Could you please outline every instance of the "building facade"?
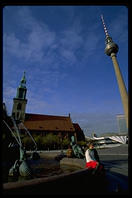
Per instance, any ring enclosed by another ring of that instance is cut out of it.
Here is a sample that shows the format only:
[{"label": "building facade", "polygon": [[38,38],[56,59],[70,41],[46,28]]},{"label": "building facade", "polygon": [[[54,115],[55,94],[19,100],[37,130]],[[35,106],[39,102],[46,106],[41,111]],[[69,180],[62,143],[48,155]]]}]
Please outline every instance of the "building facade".
[{"label": "building facade", "polygon": [[126,122],[125,115],[121,114],[118,114],[117,117],[117,121],[119,133],[128,133],[128,128],[127,130]]},{"label": "building facade", "polygon": [[66,136],[69,140],[73,134],[77,142],[78,141],[85,140],[85,136],[78,123],[72,123],[72,121],[70,115],[66,116],[45,115],[38,114],[26,113],[26,105],[27,103],[26,94],[27,90],[26,85],[25,71],[24,74],[20,82],[20,84],[18,88],[17,87],[17,92],[16,96],[13,100],[13,104],[12,115],[16,121],[24,123],[22,124],[20,128],[21,132],[24,132],[25,130],[23,126],[25,126],[28,131],[32,134],[45,136],[46,135],[49,133],[60,136],[61,138],[65,138]]}]

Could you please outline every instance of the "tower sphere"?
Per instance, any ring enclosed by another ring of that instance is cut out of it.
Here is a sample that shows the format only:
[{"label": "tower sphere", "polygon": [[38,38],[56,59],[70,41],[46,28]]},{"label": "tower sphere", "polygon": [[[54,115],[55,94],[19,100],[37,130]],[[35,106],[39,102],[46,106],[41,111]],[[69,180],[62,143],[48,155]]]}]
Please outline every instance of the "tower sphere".
[{"label": "tower sphere", "polygon": [[113,42],[110,42],[106,45],[105,52],[109,57],[111,54],[111,53],[115,53],[116,54],[117,53],[119,48],[118,49],[118,45]]}]

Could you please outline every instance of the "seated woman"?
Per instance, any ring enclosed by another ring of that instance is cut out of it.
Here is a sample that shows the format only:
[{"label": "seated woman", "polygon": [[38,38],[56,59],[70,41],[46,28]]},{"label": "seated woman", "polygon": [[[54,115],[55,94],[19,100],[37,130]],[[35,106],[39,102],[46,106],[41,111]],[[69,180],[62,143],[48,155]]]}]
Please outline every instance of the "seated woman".
[{"label": "seated woman", "polygon": [[92,170],[92,172],[93,174],[98,173],[102,173],[102,169],[104,173],[104,168],[102,164],[100,164],[99,156],[96,149],[95,150],[94,145],[91,141],[88,145],[88,147],[85,153],[86,163],[86,167],[91,170]]}]

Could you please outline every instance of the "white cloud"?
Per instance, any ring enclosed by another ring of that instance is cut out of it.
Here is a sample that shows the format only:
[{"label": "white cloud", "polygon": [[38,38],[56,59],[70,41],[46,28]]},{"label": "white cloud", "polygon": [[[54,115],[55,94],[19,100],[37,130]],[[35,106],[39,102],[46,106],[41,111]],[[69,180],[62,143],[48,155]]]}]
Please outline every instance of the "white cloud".
[{"label": "white cloud", "polygon": [[9,115],[11,114],[13,103],[13,99],[16,95],[16,88],[10,87],[12,86],[7,86],[3,91],[3,101],[6,105],[7,111]]},{"label": "white cloud", "polygon": [[91,55],[94,55],[96,50],[97,50],[98,44],[100,39],[101,38],[97,37],[96,33],[88,33],[84,46],[84,52],[86,57],[87,55],[87,57]]},{"label": "white cloud", "polygon": [[120,14],[117,15],[111,23],[109,27],[110,27],[110,32],[112,32],[111,34],[112,38],[115,38],[112,40],[115,40],[119,42],[119,40],[122,44],[123,43],[128,41],[128,18],[125,11],[123,9],[123,11],[121,10]]},{"label": "white cloud", "polygon": [[[52,68],[55,63],[56,69],[59,67],[64,67],[64,65],[68,66],[77,65],[76,63],[79,61],[78,56],[78,50],[81,49],[83,50],[82,57],[84,58],[90,56],[95,53],[95,50],[98,44],[100,38],[95,34],[97,27],[97,23],[90,28],[85,36],[81,33],[83,32],[81,21],[77,16],[76,21],[73,13],[70,25],[71,24],[67,30],[63,30],[57,34],[49,29],[48,25],[44,22],[39,21],[33,16],[31,12],[30,7],[22,6],[24,7],[18,7],[16,14],[16,17],[18,22],[17,27],[22,29],[22,33],[23,37],[15,34],[15,32],[10,34],[7,32],[4,36],[4,46],[5,52],[11,54],[15,57],[22,58],[29,63],[38,63],[47,65]],[[71,8],[71,10],[75,9]],[[68,9],[63,9],[66,10]]]},{"label": "white cloud", "polygon": [[[45,97],[43,97],[45,93],[46,93],[50,94],[49,93],[53,94],[52,90],[48,88],[44,88],[43,90],[36,90],[36,92],[32,91],[33,90],[28,90],[27,93],[27,98],[28,100],[26,108],[26,112],[28,113],[31,112],[29,113],[47,114],[44,112],[48,111],[47,112],[51,109],[52,109],[52,106],[54,105],[52,105],[47,101],[44,99],[43,98]],[[38,92],[40,91],[41,93]]]},{"label": "white cloud", "polygon": [[4,92],[3,95],[4,93],[3,97],[5,98],[9,98],[7,99],[12,98],[16,95],[16,88],[14,88],[10,86],[6,87],[4,90]]},{"label": "white cloud", "polygon": [[68,65],[70,66],[74,64],[74,66],[75,66],[78,60],[77,60],[78,58],[76,54],[76,52],[79,48],[83,47],[83,40],[82,36],[81,36],[76,32],[75,31],[73,27],[72,26],[69,30],[65,30],[62,32],[61,32],[60,36],[58,48],[58,52],[61,56],[61,60],[65,61],[67,64],[68,62],[67,67]]},{"label": "white cloud", "polygon": [[38,99],[40,98],[33,98],[30,100],[29,98],[28,101],[26,109],[26,112],[29,113],[29,112],[32,113],[45,114],[46,111],[48,106],[48,109],[50,105],[46,102],[43,100]]},{"label": "white cloud", "polygon": [[[32,16],[29,9],[26,7],[25,7],[21,9],[20,10],[18,13],[16,12],[16,17],[18,17],[18,22],[21,23],[21,29],[22,27],[25,31],[25,34],[23,34],[24,39],[17,36],[16,36],[15,32],[9,34],[8,32],[4,34],[4,50],[7,54],[7,52],[17,57],[26,59],[27,61],[31,62],[35,61],[40,62],[42,63],[43,59],[43,56],[45,52],[44,50],[48,50],[46,49],[53,44],[54,44],[55,37],[55,33],[49,30],[48,26],[46,24],[39,22],[33,17]],[[20,24],[17,26],[19,27]]]},{"label": "white cloud", "polygon": [[11,34],[9,35],[5,34],[4,37],[4,51],[10,53],[10,54],[19,58],[23,58],[27,61],[31,62],[31,63],[35,61],[42,63],[44,54],[44,49],[45,49],[51,45],[54,39],[54,34],[49,32],[50,33],[46,33],[41,30],[41,32],[33,31],[31,33],[28,37],[27,42],[24,43],[24,42],[16,37],[15,34]]},{"label": "white cloud", "polygon": [[65,48],[61,49],[63,48],[60,48],[60,52],[63,57],[65,60],[63,61],[69,61],[69,65],[70,65],[76,62],[76,57],[73,51],[67,50]]},{"label": "white cloud", "polygon": [[9,53],[14,54],[19,57],[21,56],[20,49],[20,40],[16,38],[15,34],[13,33],[12,33],[9,35],[8,36],[5,32],[4,36],[3,43],[5,55],[9,52]]},{"label": "white cloud", "polygon": [[70,50],[75,50],[79,48],[80,48],[80,47],[83,43],[83,41],[82,36],[79,35],[71,29],[72,30],[67,30],[66,32],[66,30],[62,32],[60,40],[60,43],[62,47]]}]

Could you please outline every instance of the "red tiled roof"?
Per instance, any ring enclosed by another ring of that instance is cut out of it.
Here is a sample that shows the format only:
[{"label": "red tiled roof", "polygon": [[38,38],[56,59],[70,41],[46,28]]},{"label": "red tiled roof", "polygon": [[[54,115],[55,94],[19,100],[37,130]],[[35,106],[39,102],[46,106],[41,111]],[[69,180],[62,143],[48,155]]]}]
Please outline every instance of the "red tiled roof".
[{"label": "red tiled roof", "polygon": [[73,123],[73,125],[76,131],[82,131],[82,130],[79,125],[78,123]]},{"label": "red tiled roof", "polygon": [[30,121],[34,121],[47,120],[64,120],[70,117],[62,116],[58,116],[48,115],[36,114],[32,114],[26,113],[25,116],[25,121],[28,121],[26,120]]},{"label": "red tiled roof", "polygon": [[71,121],[70,117],[62,116],[43,115],[37,114],[27,114],[26,113],[25,118],[24,124],[25,126],[28,130],[49,131],[67,131],[74,132],[75,130],[75,129]]}]

